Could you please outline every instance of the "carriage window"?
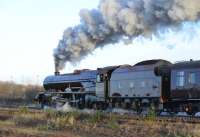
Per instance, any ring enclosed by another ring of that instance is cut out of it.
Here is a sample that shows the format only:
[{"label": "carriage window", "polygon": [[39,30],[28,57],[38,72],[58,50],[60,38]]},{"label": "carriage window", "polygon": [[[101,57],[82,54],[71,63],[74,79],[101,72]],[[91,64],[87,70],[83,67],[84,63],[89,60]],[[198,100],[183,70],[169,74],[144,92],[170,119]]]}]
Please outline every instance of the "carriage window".
[{"label": "carriage window", "polygon": [[134,83],[132,82],[130,82],[130,88],[134,88]]},{"label": "carriage window", "polygon": [[185,82],[184,73],[184,71],[179,71],[181,72],[177,72],[176,79],[176,86],[179,87],[183,87]]},{"label": "carriage window", "polygon": [[118,82],[118,87],[119,89],[122,88],[121,84],[122,83]]},{"label": "carriage window", "polygon": [[191,84],[195,84],[196,82],[196,75],[193,71],[192,73],[189,73],[188,79],[188,83]]},{"label": "carriage window", "polygon": [[146,86],[146,82],[144,81],[141,82],[141,87],[144,88]]}]

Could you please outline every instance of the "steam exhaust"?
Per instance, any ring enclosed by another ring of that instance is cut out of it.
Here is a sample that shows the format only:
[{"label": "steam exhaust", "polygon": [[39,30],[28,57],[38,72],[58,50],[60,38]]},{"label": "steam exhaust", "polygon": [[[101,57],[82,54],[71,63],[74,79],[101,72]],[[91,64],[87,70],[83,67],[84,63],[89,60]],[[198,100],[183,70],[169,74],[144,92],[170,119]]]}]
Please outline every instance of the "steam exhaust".
[{"label": "steam exhaust", "polygon": [[63,36],[54,52],[54,56],[56,65],[56,72],[64,68],[66,62],[75,63],[80,61],[89,54],[93,52],[96,48],[103,47],[109,44],[114,44],[120,41],[124,41],[125,45],[127,40],[130,41],[139,36],[150,37],[158,31],[164,28],[175,27],[180,28],[181,24],[187,21],[192,22],[198,21],[200,16],[200,0],[100,0],[99,4],[98,9],[94,9],[90,10],[86,9],[82,9],[80,12],[81,23],[76,26],[67,28],[64,32]]}]

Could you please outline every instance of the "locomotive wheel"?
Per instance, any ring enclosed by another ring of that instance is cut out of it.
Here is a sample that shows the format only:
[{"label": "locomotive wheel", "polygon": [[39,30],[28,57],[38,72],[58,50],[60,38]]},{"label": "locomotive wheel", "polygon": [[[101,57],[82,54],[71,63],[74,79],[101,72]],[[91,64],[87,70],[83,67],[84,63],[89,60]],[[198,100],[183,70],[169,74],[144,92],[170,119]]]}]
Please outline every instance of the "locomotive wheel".
[{"label": "locomotive wheel", "polygon": [[127,102],[123,102],[122,104],[122,108],[125,109],[129,109],[131,106],[131,104]]},{"label": "locomotive wheel", "polygon": [[106,103],[102,103],[102,109],[105,110],[108,108],[108,104]]},{"label": "locomotive wheel", "polygon": [[120,104],[117,102],[116,101],[114,107],[116,108],[120,108]]},{"label": "locomotive wheel", "polygon": [[140,101],[136,101],[135,104],[136,111],[139,115],[142,111],[142,106]]},{"label": "locomotive wheel", "polygon": [[78,106],[79,109],[84,109],[85,107],[84,103],[79,103]]},{"label": "locomotive wheel", "polygon": [[193,112],[193,108],[191,103],[190,102],[187,106],[186,104],[185,110],[188,115],[192,115],[196,113]]},{"label": "locomotive wheel", "polygon": [[107,108],[107,104],[104,102],[99,102],[95,103],[97,104],[97,109],[100,110],[106,110]]},{"label": "locomotive wheel", "polygon": [[97,110],[97,104],[96,103],[92,103],[92,109]]}]

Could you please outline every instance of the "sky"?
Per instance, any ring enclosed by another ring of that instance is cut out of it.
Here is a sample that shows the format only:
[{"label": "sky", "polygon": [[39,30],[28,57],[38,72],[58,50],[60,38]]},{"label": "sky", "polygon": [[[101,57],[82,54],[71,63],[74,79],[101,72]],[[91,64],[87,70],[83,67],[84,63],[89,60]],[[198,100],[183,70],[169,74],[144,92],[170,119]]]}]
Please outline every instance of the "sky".
[{"label": "sky", "polygon": [[[90,9],[97,8],[99,0],[75,0],[71,1],[63,0],[0,0],[0,61],[1,63],[0,80],[5,81],[14,81],[18,83],[29,84],[42,84],[43,79],[48,75],[52,75],[54,71],[53,49],[57,46],[59,41],[62,37],[63,31],[68,27],[79,24],[79,11],[84,8]],[[131,43],[127,45],[120,43],[113,45],[109,45],[102,49],[96,49],[93,53],[89,55],[76,65],[66,64],[66,66],[61,73],[67,73],[71,72],[75,69],[95,69],[98,67],[123,64],[130,64],[132,65],[140,61],[150,59],[164,59],[173,62],[193,59],[198,61],[200,58],[199,54],[200,48],[199,44],[200,42],[200,20],[199,22],[193,23],[188,22],[176,29],[169,29],[162,30],[155,35],[153,35],[149,38],[138,37]]]}]

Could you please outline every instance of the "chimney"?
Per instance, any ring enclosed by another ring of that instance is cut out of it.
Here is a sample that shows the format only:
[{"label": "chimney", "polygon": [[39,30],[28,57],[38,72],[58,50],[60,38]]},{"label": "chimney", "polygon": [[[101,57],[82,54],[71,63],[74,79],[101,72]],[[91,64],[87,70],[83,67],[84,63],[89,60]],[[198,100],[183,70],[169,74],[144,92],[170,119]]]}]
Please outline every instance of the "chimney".
[{"label": "chimney", "polygon": [[61,74],[59,73],[61,72],[57,71],[55,72],[55,76],[57,76]]},{"label": "chimney", "polygon": [[60,73],[58,69],[56,62],[55,65],[55,74],[54,72],[55,76],[61,75],[60,74]]}]

